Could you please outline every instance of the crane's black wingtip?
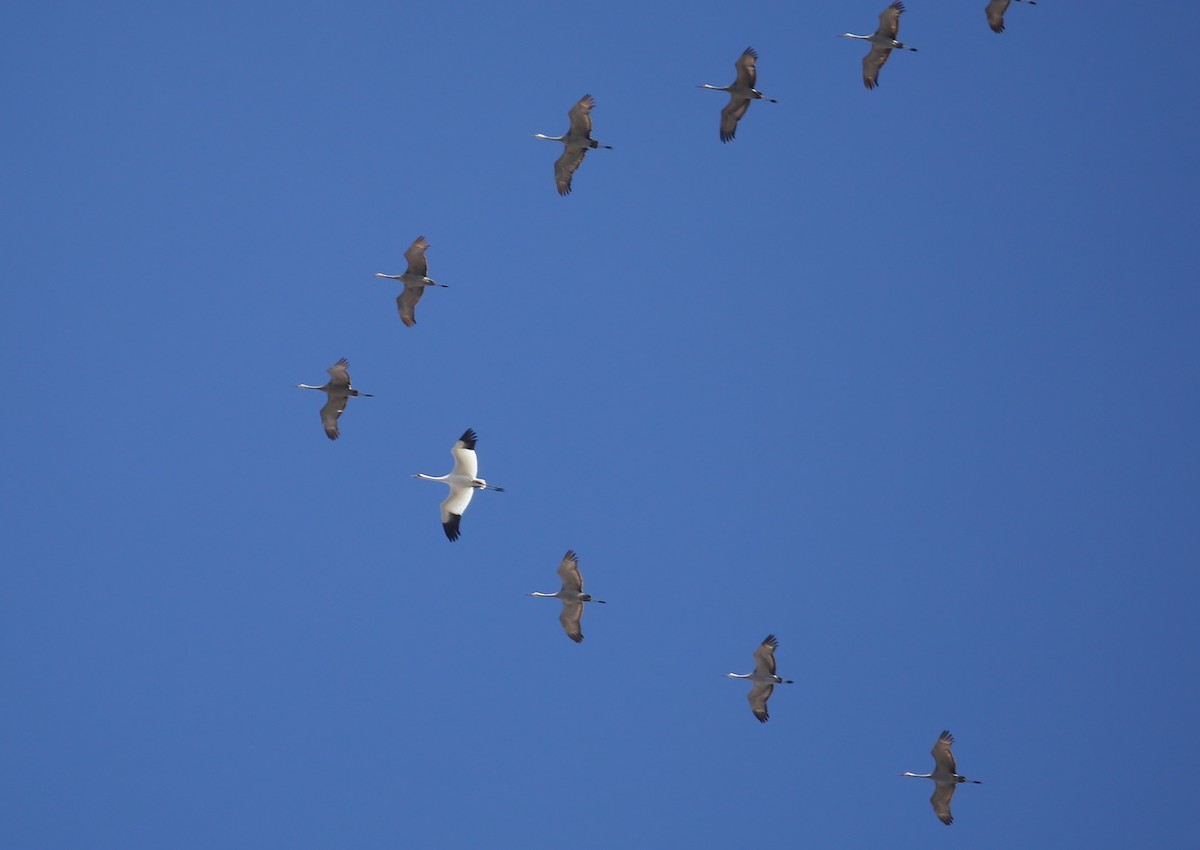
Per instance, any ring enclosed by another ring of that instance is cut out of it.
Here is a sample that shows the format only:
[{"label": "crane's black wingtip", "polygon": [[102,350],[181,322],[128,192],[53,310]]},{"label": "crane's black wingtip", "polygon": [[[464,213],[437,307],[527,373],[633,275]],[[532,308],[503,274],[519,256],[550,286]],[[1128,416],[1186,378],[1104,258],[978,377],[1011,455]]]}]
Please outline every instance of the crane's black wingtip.
[{"label": "crane's black wingtip", "polygon": [[467,428],[460,438],[460,443],[461,441],[466,449],[474,450],[477,442],[477,435],[473,428]]},{"label": "crane's black wingtip", "polygon": [[450,514],[450,519],[443,524],[444,531],[449,541],[453,542],[460,538],[460,527],[461,515]]}]

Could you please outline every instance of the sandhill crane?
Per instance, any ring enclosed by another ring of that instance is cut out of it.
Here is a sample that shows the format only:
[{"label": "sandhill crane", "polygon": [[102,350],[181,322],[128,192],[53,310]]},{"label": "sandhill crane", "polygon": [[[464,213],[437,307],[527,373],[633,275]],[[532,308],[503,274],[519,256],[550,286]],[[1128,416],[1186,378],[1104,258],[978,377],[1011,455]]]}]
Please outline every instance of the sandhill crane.
[{"label": "sandhill crane", "polygon": [[475,489],[484,489],[503,492],[504,488],[489,484],[484,480],[477,477],[478,460],[475,450],[478,435],[469,427],[450,450],[455,462],[452,472],[442,476],[432,476],[420,473],[414,474],[414,478],[444,482],[450,487],[450,493],[441,505],[441,519],[446,536],[452,542],[460,537],[460,519],[470,502]]},{"label": "sandhill crane", "polygon": [[327,402],[321,409],[320,414],[326,435],[331,441],[339,438],[338,420],[346,405],[348,396],[373,397],[372,394],[361,392],[351,387],[351,381],[348,371],[350,364],[346,358],[341,358],[332,366],[327,369],[330,379],[326,384],[319,386],[300,384],[296,387],[324,391],[327,395]]},{"label": "sandhill crane", "polygon": [[408,267],[403,274],[395,275],[376,273],[376,277],[401,280],[405,286],[404,290],[397,298],[397,304],[402,323],[411,328],[416,323],[414,310],[426,287],[431,286],[449,286],[427,278],[427,262],[424,254],[430,244],[424,236],[418,236],[405,252]]},{"label": "sandhill crane", "polygon": [[604,600],[595,599],[589,594],[583,592],[583,582],[578,565],[578,559],[574,551],[568,550],[559,565],[557,571],[561,581],[561,589],[554,593],[532,592],[526,595],[533,597],[556,598],[562,600],[562,608],[559,619],[565,633],[570,639],[577,643],[582,642],[581,620],[583,613],[583,603],[590,602],[605,604]]},{"label": "sandhill crane", "polygon": [[754,683],[747,697],[754,716],[762,723],[766,723],[768,719],[767,702],[771,695],[775,684],[793,684],[794,680],[785,680],[775,674],[776,666],[774,655],[778,642],[773,634],[769,634],[756,649],[753,654],[755,661],[755,670],[747,674],[727,673],[728,678],[749,679]]},{"label": "sandhill crane", "polygon": [[887,61],[893,49],[905,49],[916,52],[918,48],[910,47],[896,40],[898,33],[900,15],[905,11],[905,5],[897,0],[879,15],[880,26],[872,35],[858,35],[844,32],[843,37],[866,40],[871,43],[871,49],[863,60],[863,81],[867,89],[872,89],[878,86],[879,71]]},{"label": "sandhill crane", "polygon": [[736,76],[734,82],[727,86],[716,86],[705,84],[697,86],[705,89],[728,92],[731,98],[721,112],[720,129],[720,139],[724,144],[734,139],[738,122],[745,115],[752,99],[762,99],[777,104],[775,99],[767,97],[755,88],[756,80],[756,62],[758,55],[752,47],[747,47],[735,63]]},{"label": "sandhill crane", "polygon": [[602,144],[591,138],[592,126],[590,112],[595,106],[595,99],[589,94],[585,94],[568,112],[570,123],[568,132],[560,136],[550,136],[542,134],[533,134],[534,138],[556,141],[565,144],[565,150],[555,163],[555,180],[558,192],[562,196],[570,195],[572,177],[583,161],[589,149],[601,148],[612,149],[612,146]]},{"label": "sandhill crane", "polygon": [[[997,33],[1001,33],[1005,31],[1004,16],[1010,4],[1010,0],[990,0],[985,8],[985,12],[990,28]],[[1026,2],[1030,5],[1037,5],[1036,0],[1017,0],[1017,2]]]},{"label": "sandhill crane", "polygon": [[948,730],[943,730],[931,753],[935,761],[935,770],[929,774],[901,773],[902,776],[932,779],[936,784],[935,790],[930,800],[933,809],[943,824],[949,825],[954,822],[950,810],[950,802],[954,794],[957,784],[967,782],[982,785],[981,781],[969,779],[957,774],[955,761],[951,749],[955,739]]}]

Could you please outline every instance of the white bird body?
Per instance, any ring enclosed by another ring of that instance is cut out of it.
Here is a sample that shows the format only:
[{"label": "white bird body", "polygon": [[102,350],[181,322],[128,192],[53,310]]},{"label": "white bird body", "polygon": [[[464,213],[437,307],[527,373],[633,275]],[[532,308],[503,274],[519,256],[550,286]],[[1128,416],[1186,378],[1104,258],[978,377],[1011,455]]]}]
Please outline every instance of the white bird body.
[{"label": "white bird body", "polygon": [[[990,0],[985,8],[985,12],[990,28],[997,33],[1001,33],[1005,32],[1004,17],[1006,12],[1010,4],[1011,0]],[[1026,2],[1030,5],[1037,5],[1036,0],[1017,0],[1017,2]]]},{"label": "white bird body", "polygon": [[583,592],[583,581],[578,565],[578,559],[574,551],[568,550],[561,561],[557,571],[561,581],[561,589],[554,593],[530,592],[527,596],[545,598],[556,598],[562,601],[562,610],[560,614],[560,622],[566,635],[577,643],[582,642],[581,621],[584,603],[591,602],[605,604],[604,600],[594,599],[590,594]]},{"label": "white bird body", "polygon": [[949,825],[954,822],[950,809],[950,803],[957,785],[966,782],[977,784],[983,784],[978,780],[973,780],[957,774],[955,760],[951,750],[955,737],[947,730],[943,730],[931,753],[935,761],[935,770],[928,774],[919,774],[904,772],[901,776],[930,779],[937,785],[930,801],[936,815],[944,824]]},{"label": "white bird body", "polygon": [[770,697],[776,684],[794,684],[793,680],[783,679],[776,674],[776,666],[774,652],[778,645],[778,641],[773,634],[769,634],[756,649],[753,655],[755,662],[755,668],[751,673],[741,674],[730,672],[725,676],[738,679],[748,679],[754,683],[747,697],[753,714],[762,723],[766,723],[770,717],[767,711],[767,701]]},{"label": "white bird body", "polygon": [[612,149],[612,146],[599,143],[591,138],[592,123],[589,112],[595,107],[595,99],[589,94],[585,94],[568,112],[570,124],[567,134],[559,136],[551,136],[543,134],[533,134],[534,138],[562,142],[566,148],[554,165],[556,187],[560,195],[564,196],[571,193],[571,183],[573,175],[582,163],[588,150],[598,148]]},{"label": "white bird body", "polygon": [[327,369],[330,379],[326,384],[319,386],[297,384],[298,388],[324,391],[327,395],[327,402],[321,409],[320,414],[326,435],[331,440],[336,440],[340,435],[337,421],[345,408],[348,397],[373,397],[372,395],[353,388],[348,371],[350,364],[346,358],[341,358],[332,366]]},{"label": "white bird body", "polygon": [[397,305],[403,325],[410,327],[415,326],[415,308],[426,287],[433,286],[447,287],[448,285],[435,281],[427,276],[427,261],[424,253],[430,244],[424,236],[418,236],[405,252],[407,267],[404,273],[396,275],[376,273],[376,277],[399,280],[404,283],[405,289],[397,298]]},{"label": "white bird body", "polygon": [[460,520],[477,488],[503,492],[504,488],[489,484],[477,476],[478,460],[475,450],[478,435],[469,427],[451,449],[455,463],[452,472],[442,476],[432,476],[421,473],[413,474],[414,478],[444,482],[450,487],[450,493],[441,505],[441,518],[446,537],[453,542],[460,537]]},{"label": "white bird body", "polygon": [[859,35],[851,33],[843,33],[842,37],[865,40],[871,44],[871,49],[863,59],[863,80],[866,88],[872,89],[878,86],[879,71],[887,61],[893,49],[907,50],[916,52],[917,48],[909,46],[897,40],[900,16],[905,10],[903,3],[897,0],[879,15],[879,26],[875,32],[869,35]]},{"label": "white bird body", "polygon": [[720,131],[721,142],[726,143],[734,139],[738,123],[745,114],[752,100],[759,99],[777,103],[775,99],[767,97],[755,88],[756,82],[756,63],[758,55],[752,47],[747,47],[735,63],[735,81],[728,86],[715,86],[701,83],[698,88],[728,92],[731,98],[721,112]]}]

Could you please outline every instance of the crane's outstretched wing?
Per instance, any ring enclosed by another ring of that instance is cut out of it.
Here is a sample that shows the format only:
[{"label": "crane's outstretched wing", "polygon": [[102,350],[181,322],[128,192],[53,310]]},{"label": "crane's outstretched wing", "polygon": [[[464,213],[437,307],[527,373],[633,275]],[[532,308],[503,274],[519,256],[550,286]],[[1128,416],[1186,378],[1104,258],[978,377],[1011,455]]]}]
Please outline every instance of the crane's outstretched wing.
[{"label": "crane's outstretched wing", "polygon": [[720,131],[721,142],[726,143],[734,139],[738,123],[745,114],[751,103],[751,98],[739,98],[731,95],[730,100],[721,112]]},{"label": "crane's outstretched wing", "polygon": [[755,668],[756,674],[774,676],[776,668],[774,653],[778,643],[777,638],[772,634],[767,636],[754,652]]},{"label": "crane's outstretched wing", "polygon": [[586,94],[569,110],[570,128],[570,134],[589,138],[592,128],[590,112],[595,106],[594,98],[590,94]]},{"label": "crane's outstretched wing", "polygon": [[558,193],[564,197],[572,192],[571,185],[573,174],[577,171],[584,159],[587,152],[586,148],[572,148],[568,147],[555,163],[555,180]]},{"label": "crane's outstretched wing", "polygon": [[871,51],[862,59],[864,84],[867,89],[875,89],[878,85],[878,78],[880,70],[887,61],[893,49],[872,46]]},{"label": "crane's outstretched wing", "polygon": [[[451,474],[466,476],[472,479],[477,478],[478,466],[478,461],[475,449],[477,441],[477,434],[469,427],[451,449],[451,453],[454,460],[454,467]],[[469,501],[469,494],[466,500]]]},{"label": "crane's outstretched wing", "polygon": [[562,590],[566,591],[581,592],[583,588],[583,581],[578,566],[578,558],[572,550],[568,550],[561,561],[557,571],[562,583]]},{"label": "crane's outstretched wing", "polygon": [[458,539],[460,535],[460,524],[461,518],[473,496],[474,488],[451,486],[449,495],[441,504],[441,519],[446,536],[452,542]]},{"label": "crane's outstretched wing", "polygon": [[957,774],[955,758],[952,753],[951,748],[955,740],[953,736],[948,730],[943,730],[931,753],[935,761],[935,770],[952,775]]},{"label": "crane's outstretched wing", "polygon": [[950,803],[956,788],[954,783],[937,785],[930,799],[932,807],[940,821],[944,824],[949,825],[953,823],[953,817],[950,810]]},{"label": "crane's outstretched wing", "polygon": [[404,291],[398,296],[396,300],[401,320],[405,326],[410,327],[416,325],[415,314],[415,307],[421,298],[425,287],[420,285],[411,286],[406,284]]},{"label": "crane's outstretched wing", "polygon": [[895,40],[898,34],[900,16],[905,10],[903,3],[898,0],[895,1],[879,15],[879,26],[875,34]]},{"label": "crane's outstretched wing", "polygon": [[338,420],[346,405],[347,397],[343,395],[328,394],[327,402],[320,410],[321,420],[327,437],[331,440],[337,440],[340,435],[338,425]]},{"label": "crane's outstretched wing", "polygon": [[748,700],[753,713],[760,723],[766,723],[769,719],[767,707],[767,702],[773,692],[774,685],[767,683],[755,683],[748,694]]},{"label": "crane's outstretched wing", "polygon": [[581,622],[584,606],[582,602],[563,600],[562,609],[559,619],[565,633],[572,641],[579,643],[583,641],[583,636],[581,628]]},{"label": "crane's outstretched wing", "polygon": [[752,47],[748,47],[735,63],[736,78],[735,85],[742,86],[753,89],[756,83],[756,62],[758,55]]},{"label": "crane's outstretched wing", "polygon": [[418,236],[405,252],[405,257],[408,264],[406,273],[423,277],[427,276],[427,261],[424,253],[430,244],[424,236]]}]

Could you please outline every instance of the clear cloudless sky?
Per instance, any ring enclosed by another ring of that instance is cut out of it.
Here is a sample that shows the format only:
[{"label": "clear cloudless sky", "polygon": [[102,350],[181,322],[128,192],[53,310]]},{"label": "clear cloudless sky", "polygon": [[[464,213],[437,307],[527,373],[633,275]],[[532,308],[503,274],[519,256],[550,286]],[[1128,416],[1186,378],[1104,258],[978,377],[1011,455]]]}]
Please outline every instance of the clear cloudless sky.
[{"label": "clear cloudless sky", "polygon": [[[8,374],[4,423],[0,790],[5,848],[409,848],[1052,847],[1194,846],[1197,779],[1200,344],[1196,78],[1192,3],[1013,3],[1003,36],[987,29],[982,0],[911,0],[900,33],[921,52],[892,55],[874,92],[861,85],[863,44],[836,36],[873,31],[884,2],[445,2],[34,3],[0,12],[3,347]],[[480,474],[508,492],[477,494],[452,545],[438,524],[445,486],[408,477],[450,470],[450,446],[468,426],[479,432]],[[529,136],[565,132],[569,106],[592,93],[595,137],[616,149],[591,152],[564,199],[552,185],[559,146]],[[523,595],[557,589],[556,565],[568,547],[578,551],[588,588],[609,604],[587,609],[581,646],[561,634],[557,603]],[[747,44],[759,50],[759,87],[780,103],[753,103],[731,145],[717,139],[723,86]],[[929,752],[943,727],[955,732],[959,770],[985,783],[960,787],[947,829],[928,804]],[[342,355],[370,399],[350,401],[337,443],[322,434],[314,385]],[[424,294],[414,329],[401,326],[394,301],[406,246],[426,234],[430,274],[450,285]],[[755,723],[739,673],[768,632],[781,640],[770,723]]]}]

